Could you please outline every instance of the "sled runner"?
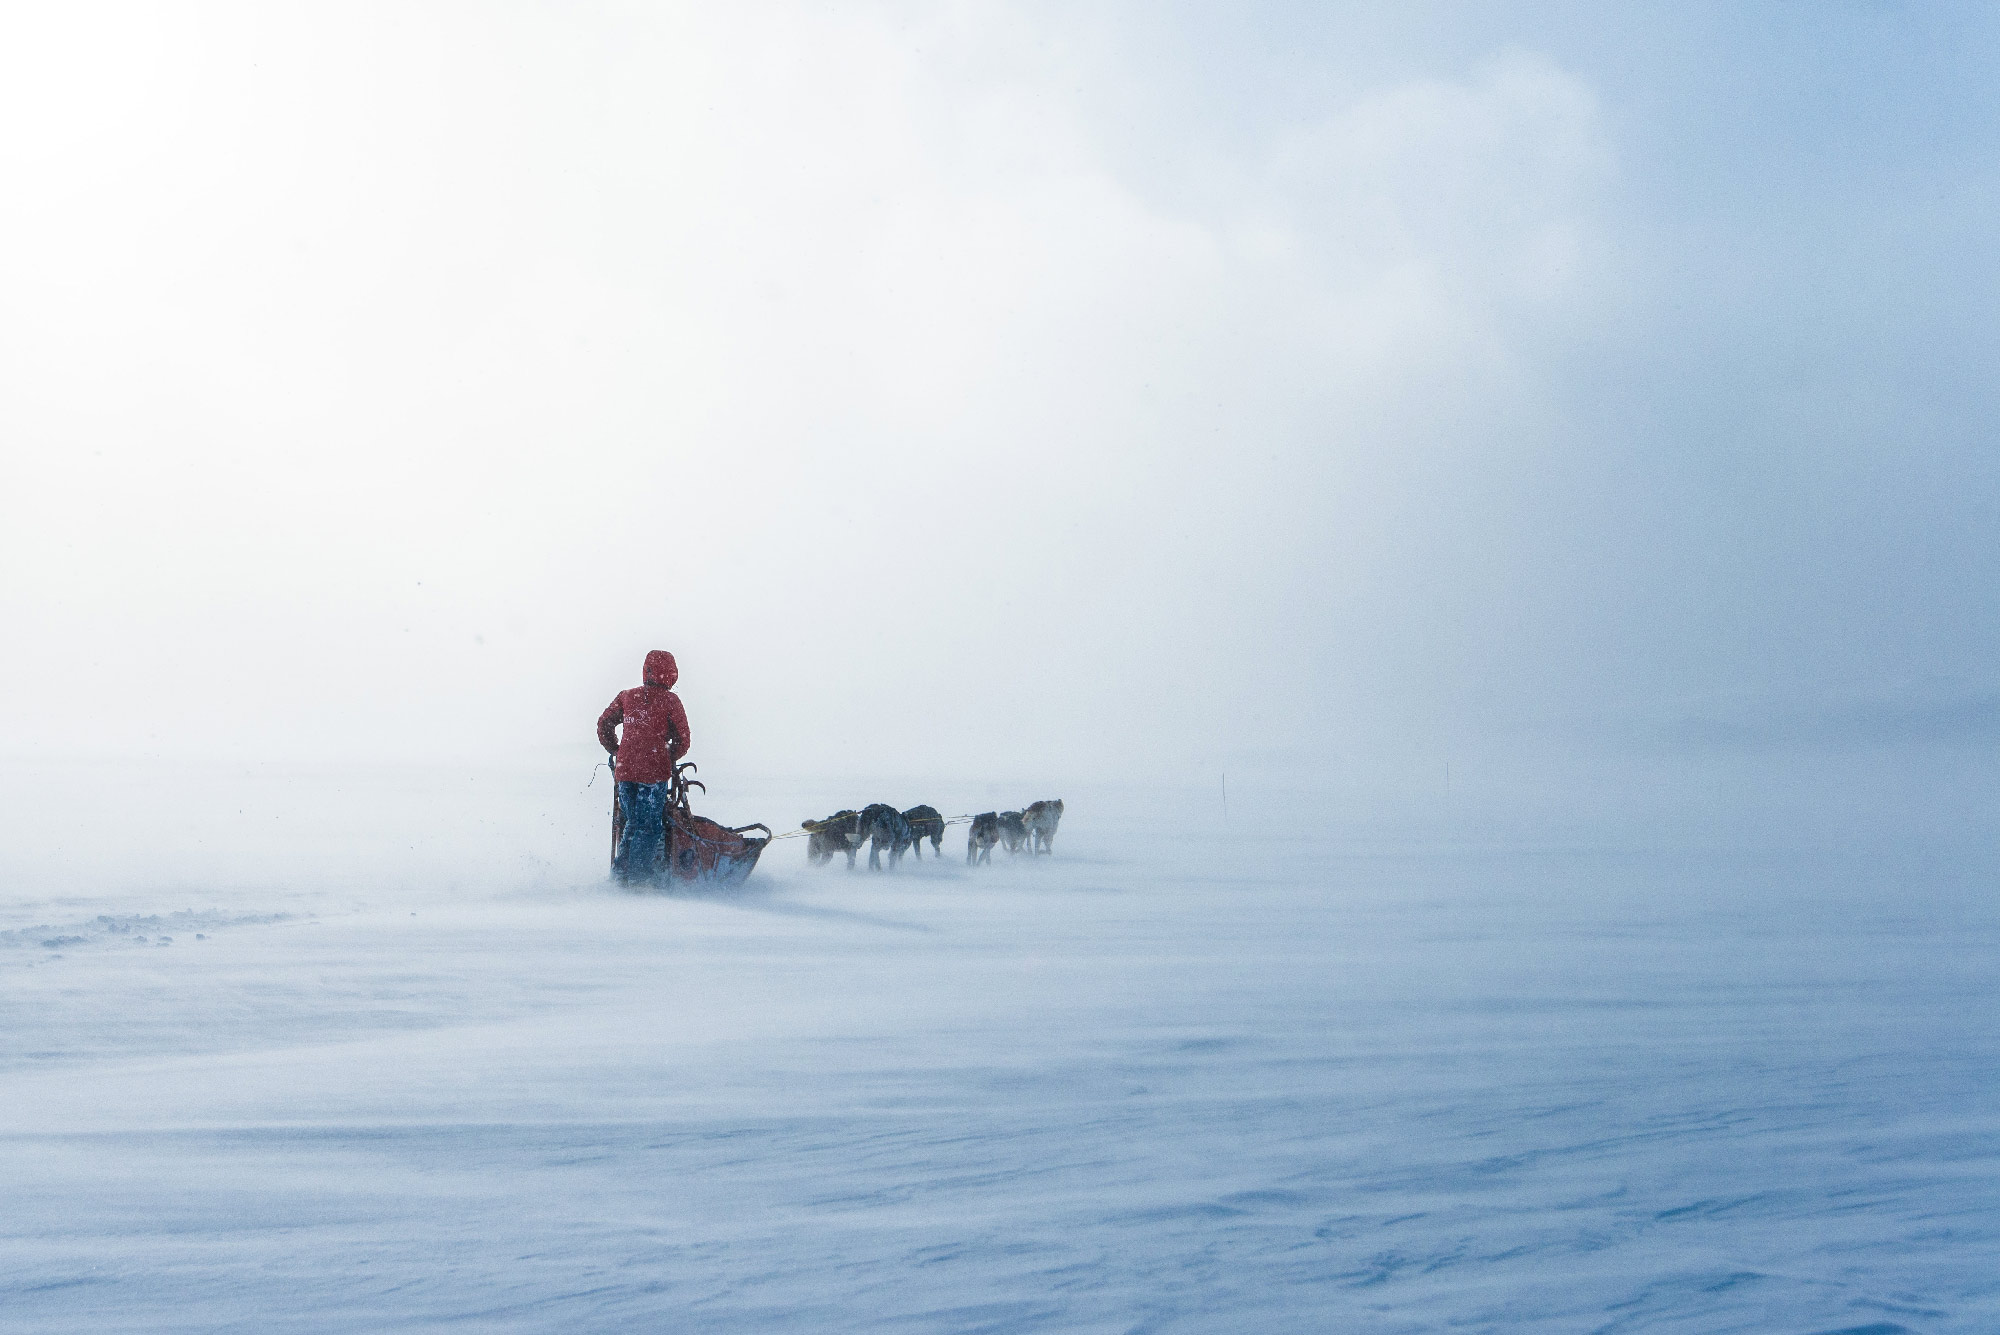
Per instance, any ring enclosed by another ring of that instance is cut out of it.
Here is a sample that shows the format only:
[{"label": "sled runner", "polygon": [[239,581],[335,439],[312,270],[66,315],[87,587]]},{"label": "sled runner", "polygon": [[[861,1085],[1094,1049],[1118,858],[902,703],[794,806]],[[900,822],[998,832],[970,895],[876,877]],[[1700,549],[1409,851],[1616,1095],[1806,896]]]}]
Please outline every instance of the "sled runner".
[{"label": "sled runner", "polygon": [[[767,825],[757,823],[731,828],[692,813],[688,793],[691,788],[705,789],[705,784],[685,776],[697,768],[691,761],[676,765],[664,814],[664,865],[653,868],[650,876],[638,875],[631,879],[662,884],[670,880],[721,885],[741,884],[750,874],[773,833]],[[612,838],[613,871],[616,875],[616,854],[623,833],[624,811],[614,798]],[[761,838],[746,834],[754,829],[764,831]]]}]

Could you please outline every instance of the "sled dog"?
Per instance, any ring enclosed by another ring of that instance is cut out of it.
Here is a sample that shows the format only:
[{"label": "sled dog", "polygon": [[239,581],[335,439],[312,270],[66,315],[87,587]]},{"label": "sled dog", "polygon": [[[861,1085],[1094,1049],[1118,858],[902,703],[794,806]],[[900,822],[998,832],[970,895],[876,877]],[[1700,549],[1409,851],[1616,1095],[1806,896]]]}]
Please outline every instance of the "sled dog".
[{"label": "sled dog", "polygon": [[927,837],[932,843],[934,857],[940,855],[945,822],[940,813],[930,805],[920,805],[903,812],[902,816],[910,828],[911,843],[918,860],[922,861],[921,844]]},{"label": "sled dog", "polygon": [[886,804],[877,803],[867,806],[859,815],[856,848],[864,841],[869,843],[869,870],[881,870],[880,855],[886,848],[889,853],[889,868],[895,869],[912,841],[910,825],[896,809]]},{"label": "sled dog", "polygon": [[1001,844],[1010,855],[1017,854],[1028,840],[1028,831],[1023,818],[1023,813],[1019,811],[1006,811],[998,814],[999,835]]},{"label": "sled dog", "polygon": [[858,831],[859,814],[851,809],[844,809],[823,820],[803,820],[800,826],[809,832],[807,853],[810,864],[815,866],[829,864],[837,852],[846,852],[848,869],[854,868],[856,851],[861,843]]},{"label": "sled dog", "polygon": [[999,815],[993,811],[974,816],[968,835],[967,859],[968,866],[980,862],[990,863],[992,847],[1000,841]]},{"label": "sled dog", "polygon": [[1061,799],[1036,801],[1023,811],[1023,819],[1030,837],[1029,848],[1031,853],[1052,853],[1053,839],[1064,810],[1064,804]]}]

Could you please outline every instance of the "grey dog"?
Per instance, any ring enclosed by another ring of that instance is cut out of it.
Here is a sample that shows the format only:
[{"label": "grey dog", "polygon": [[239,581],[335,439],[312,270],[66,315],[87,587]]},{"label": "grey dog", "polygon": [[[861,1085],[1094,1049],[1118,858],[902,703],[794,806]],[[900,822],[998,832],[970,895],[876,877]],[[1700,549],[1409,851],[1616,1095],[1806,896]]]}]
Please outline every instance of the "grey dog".
[{"label": "grey dog", "polygon": [[910,824],[894,807],[876,802],[864,808],[859,817],[858,832],[855,843],[856,849],[864,841],[869,843],[869,869],[881,870],[880,856],[885,847],[889,853],[889,868],[895,869],[912,841]]},{"label": "grey dog", "polygon": [[927,837],[932,843],[934,856],[940,855],[945,820],[935,808],[928,805],[918,805],[901,813],[911,831],[912,846],[920,862],[922,858],[921,845]]},{"label": "grey dog", "polygon": [[1053,839],[1064,811],[1064,804],[1061,799],[1036,801],[1023,812],[1023,820],[1030,836],[1030,853],[1052,853]]}]

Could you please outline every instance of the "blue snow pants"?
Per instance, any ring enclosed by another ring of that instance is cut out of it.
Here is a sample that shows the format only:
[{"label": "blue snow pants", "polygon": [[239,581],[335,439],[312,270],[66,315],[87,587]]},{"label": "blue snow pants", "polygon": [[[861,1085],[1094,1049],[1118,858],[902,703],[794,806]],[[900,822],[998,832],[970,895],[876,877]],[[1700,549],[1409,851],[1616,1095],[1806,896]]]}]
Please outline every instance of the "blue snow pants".
[{"label": "blue snow pants", "polygon": [[639,783],[618,781],[617,798],[623,817],[621,837],[614,859],[614,873],[620,881],[647,882],[666,879],[667,874],[664,829],[664,813],[670,789],[669,783]]}]

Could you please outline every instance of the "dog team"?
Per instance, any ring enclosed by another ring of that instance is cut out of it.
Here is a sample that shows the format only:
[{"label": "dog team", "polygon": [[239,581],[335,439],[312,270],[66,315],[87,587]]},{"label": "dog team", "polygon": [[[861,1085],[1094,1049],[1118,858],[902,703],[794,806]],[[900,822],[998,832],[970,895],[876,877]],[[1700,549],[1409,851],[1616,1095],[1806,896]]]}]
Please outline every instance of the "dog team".
[{"label": "dog team", "polygon": [[[882,854],[887,853],[890,870],[896,868],[905,852],[914,849],[920,861],[923,841],[930,840],[934,857],[940,856],[945,820],[935,808],[924,804],[901,812],[886,804],[876,803],[858,811],[844,809],[825,819],[800,822],[808,837],[807,858],[812,865],[827,865],[837,853],[845,853],[849,870],[864,844],[868,849],[870,870],[882,870]],[[967,846],[967,864],[990,863],[992,850],[997,844],[1009,853],[1052,853],[1054,838],[1064,810],[1062,799],[1038,801],[1023,810],[985,813],[972,817]]]}]

